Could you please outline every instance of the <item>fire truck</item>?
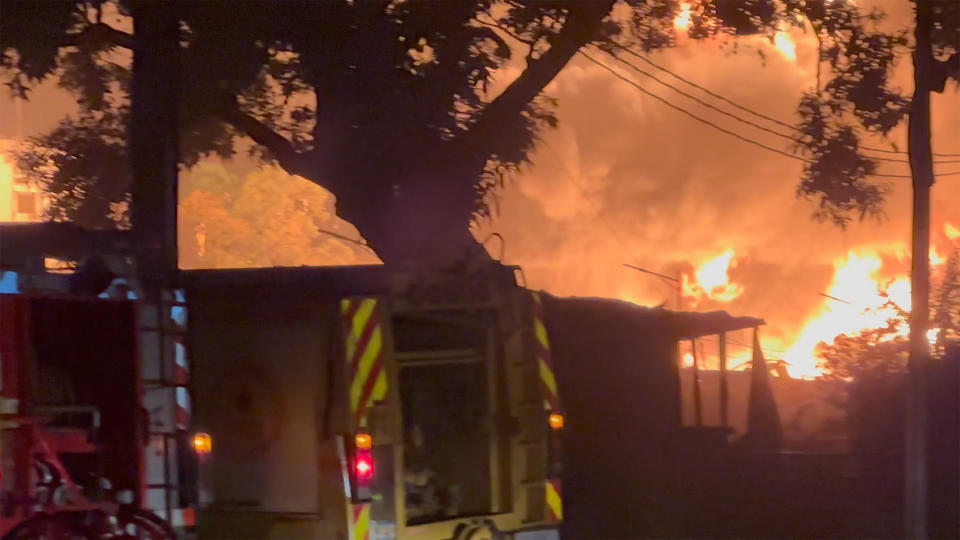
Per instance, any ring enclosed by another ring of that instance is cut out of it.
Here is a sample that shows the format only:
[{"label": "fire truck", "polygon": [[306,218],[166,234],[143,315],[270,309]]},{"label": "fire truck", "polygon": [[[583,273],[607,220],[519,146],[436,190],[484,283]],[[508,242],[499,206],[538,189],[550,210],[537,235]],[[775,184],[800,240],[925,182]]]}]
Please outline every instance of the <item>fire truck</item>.
[{"label": "fire truck", "polygon": [[184,332],[187,317],[182,291],[168,290],[148,301],[131,274],[127,236],[121,231],[84,232],[67,224],[5,224],[0,226],[3,248],[0,252],[0,460],[0,534],[5,538],[175,538],[175,530],[193,525],[192,455]]},{"label": "fire truck", "polygon": [[[129,245],[122,232],[89,233],[47,224],[4,229],[0,266],[2,361],[2,534],[14,537],[119,537],[170,538],[172,527],[193,526],[199,538],[466,539],[533,539],[597,537],[675,536],[668,525],[690,521],[690,513],[676,504],[678,486],[692,485],[690,438],[726,439],[728,427],[682,427],[677,341],[761,326],[763,320],[722,313],[676,313],[607,300],[556,298],[524,288],[519,269],[498,264],[452,273],[384,266],[184,271],[174,289],[151,294],[127,276]],[[57,261],[81,259],[96,252],[112,271],[91,272],[89,263],[68,274]]]},{"label": "fire truck", "polygon": [[182,274],[182,284],[190,301],[191,317],[187,337],[196,403],[193,420],[204,454],[200,467],[198,535],[213,538],[338,538],[356,540],[398,538],[473,539],[554,537],[563,516],[560,452],[564,421],[539,294],[518,286],[514,267],[495,265],[473,276],[432,274],[421,269],[369,267],[189,271]]}]

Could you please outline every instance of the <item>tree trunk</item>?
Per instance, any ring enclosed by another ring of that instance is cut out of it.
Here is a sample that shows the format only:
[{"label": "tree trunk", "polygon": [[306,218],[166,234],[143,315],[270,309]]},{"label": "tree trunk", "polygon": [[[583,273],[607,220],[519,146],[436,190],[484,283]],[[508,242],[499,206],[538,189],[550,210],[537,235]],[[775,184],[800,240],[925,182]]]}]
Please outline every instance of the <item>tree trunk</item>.
[{"label": "tree trunk", "polygon": [[914,58],[914,72],[915,90],[911,105],[909,121],[908,148],[913,184],[913,239],[911,276],[912,302],[910,317],[910,362],[909,366],[910,386],[908,399],[906,445],[905,500],[906,537],[917,539],[925,538],[927,534],[927,406],[927,383],[929,363],[929,348],[926,336],[929,316],[929,290],[930,190],[934,181],[930,132],[930,84],[934,59],[931,47],[932,12],[928,1],[918,0],[916,4],[916,46]]},{"label": "tree trunk", "polygon": [[466,178],[464,171],[445,173],[441,171],[420,172],[414,177],[392,176],[393,182],[379,182],[335,194],[337,198],[337,212],[339,216],[353,224],[382,260],[388,264],[416,264],[439,267],[447,267],[465,261],[490,261],[486,251],[475,241],[469,230],[474,207],[472,186],[477,182],[475,177]]}]

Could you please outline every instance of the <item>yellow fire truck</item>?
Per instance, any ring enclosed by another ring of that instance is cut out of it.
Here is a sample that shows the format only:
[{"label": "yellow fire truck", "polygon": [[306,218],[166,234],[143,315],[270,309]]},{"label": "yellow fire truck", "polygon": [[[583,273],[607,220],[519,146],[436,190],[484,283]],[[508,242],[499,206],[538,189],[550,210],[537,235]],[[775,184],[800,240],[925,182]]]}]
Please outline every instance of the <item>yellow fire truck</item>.
[{"label": "yellow fire truck", "polygon": [[212,538],[336,538],[358,540],[405,538],[444,539],[553,538],[562,516],[560,439],[564,425],[539,295],[517,285],[514,268],[497,265],[478,276],[426,276],[420,270],[373,267],[187,271],[181,276],[192,309],[187,337],[194,397],[195,446],[201,455],[198,535]]}]

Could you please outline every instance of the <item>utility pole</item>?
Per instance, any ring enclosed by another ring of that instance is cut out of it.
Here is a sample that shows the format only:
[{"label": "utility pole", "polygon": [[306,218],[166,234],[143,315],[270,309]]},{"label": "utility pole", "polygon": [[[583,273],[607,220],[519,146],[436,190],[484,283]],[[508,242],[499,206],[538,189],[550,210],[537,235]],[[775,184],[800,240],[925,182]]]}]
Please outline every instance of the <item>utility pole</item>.
[{"label": "utility pole", "polygon": [[905,483],[905,537],[919,540],[927,537],[928,492],[927,479],[927,399],[929,351],[926,335],[929,319],[929,289],[930,193],[934,180],[932,158],[930,120],[930,97],[934,59],[932,51],[931,32],[933,26],[931,1],[917,0],[915,4],[916,13],[915,30],[914,73],[915,90],[910,107],[908,131],[908,151],[912,176],[913,200],[911,290],[909,384],[906,422]]},{"label": "utility pole", "polygon": [[177,270],[177,244],[176,240],[179,96],[180,84],[180,56],[179,19],[176,12],[177,2],[142,0],[134,3],[134,47],[130,134],[133,181],[131,217],[137,247],[136,260],[137,272],[145,294],[152,295],[171,284]]}]

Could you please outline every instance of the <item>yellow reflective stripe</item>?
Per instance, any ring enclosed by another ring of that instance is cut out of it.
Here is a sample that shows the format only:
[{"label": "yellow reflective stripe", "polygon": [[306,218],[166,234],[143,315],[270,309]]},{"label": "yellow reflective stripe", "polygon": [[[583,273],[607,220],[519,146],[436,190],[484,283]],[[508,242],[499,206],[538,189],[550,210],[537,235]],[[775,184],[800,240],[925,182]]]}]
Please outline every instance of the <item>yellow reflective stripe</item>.
[{"label": "yellow reflective stripe", "polygon": [[549,341],[546,330],[542,322],[538,317],[534,321],[534,325],[536,337],[545,350],[550,350]]},{"label": "yellow reflective stripe", "polygon": [[369,298],[360,300],[360,306],[356,313],[352,322],[353,327],[352,330],[353,334],[357,339],[362,334],[363,330],[373,313],[377,303],[377,300],[373,298]]},{"label": "yellow reflective stripe", "polygon": [[557,519],[562,519],[563,517],[562,499],[560,494],[551,482],[546,482],[546,502],[548,507],[551,511],[553,517]]},{"label": "yellow reflective stripe", "polygon": [[360,305],[349,324],[348,334],[346,341],[346,361],[349,363],[354,356],[360,339],[363,333],[363,330],[373,313],[377,303],[376,299],[363,299],[359,300],[344,300],[341,304],[341,309],[344,314],[348,313],[351,307],[353,302],[359,302]]},{"label": "yellow reflective stripe", "polygon": [[355,518],[353,530],[353,540],[368,540],[370,513],[370,504],[362,504],[360,508],[359,514],[355,514]]},{"label": "yellow reflective stripe", "polygon": [[540,304],[541,302],[540,293],[532,290],[531,294],[533,299],[535,303]]},{"label": "yellow reflective stripe", "polygon": [[385,369],[381,369],[378,375],[371,393],[370,403],[368,405],[385,399],[387,391],[387,375]]},{"label": "yellow reflective stripe", "polygon": [[557,394],[557,387],[553,372],[543,359],[538,360],[540,377],[543,383],[555,397]]},{"label": "yellow reflective stripe", "polygon": [[382,348],[382,331],[378,322],[374,329],[366,347],[362,353],[357,371],[351,383],[350,393],[351,395],[351,411],[355,414],[359,408],[361,398],[362,399],[363,389],[378,356]]}]

